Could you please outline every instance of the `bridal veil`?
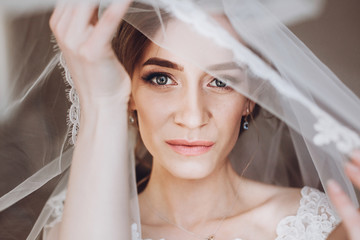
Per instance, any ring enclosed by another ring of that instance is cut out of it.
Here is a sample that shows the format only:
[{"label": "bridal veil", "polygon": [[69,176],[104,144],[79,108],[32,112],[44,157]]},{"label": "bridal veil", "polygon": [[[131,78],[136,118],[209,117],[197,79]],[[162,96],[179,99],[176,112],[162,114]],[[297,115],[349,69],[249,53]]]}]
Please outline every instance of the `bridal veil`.
[{"label": "bridal veil", "polygon": [[[339,182],[354,202],[358,204],[358,195],[343,171],[343,163],[348,160],[352,151],[360,147],[360,100],[278,19],[273,14],[276,9],[270,3],[280,1],[230,0],[193,1],[141,0],[133,3],[123,19],[157,44],[221,80],[256,103],[258,107],[249,124],[249,129],[240,133],[238,141],[229,157],[238,173],[252,179],[272,184],[297,187],[310,186],[324,190],[328,179],[333,179]],[[53,221],[57,211],[61,211],[61,203],[66,190],[67,176],[79,123],[79,113],[81,107],[58,48],[48,29],[48,17],[56,1],[17,0],[2,4],[2,20],[0,42],[2,49],[0,56],[0,163],[1,180],[0,217],[8,228],[26,227],[31,232],[27,239],[39,239],[44,226]],[[149,158],[145,149],[134,149],[138,142],[136,130],[130,126],[129,151],[131,187],[131,219],[140,224],[137,199],[136,165]],[[322,1],[303,1],[299,16],[314,11]],[[22,238],[22,233],[4,231],[5,237]],[[111,1],[101,1],[98,15]]]}]

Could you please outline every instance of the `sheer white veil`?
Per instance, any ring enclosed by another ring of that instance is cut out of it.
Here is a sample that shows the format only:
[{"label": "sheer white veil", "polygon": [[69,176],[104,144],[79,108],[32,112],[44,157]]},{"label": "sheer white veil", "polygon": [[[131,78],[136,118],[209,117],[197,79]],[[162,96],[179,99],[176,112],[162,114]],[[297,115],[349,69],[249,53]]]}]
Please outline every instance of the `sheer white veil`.
[{"label": "sheer white veil", "polygon": [[[339,182],[354,202],[358,204],[357,193],[343,171],[343,165],[353,150],[360,147],[360,124],[358,120],[360,111],[360,101],[303,43],[294,36],[282,22],[275,18],[267,6],[276,12],[276,1],[232,0],[194,1],[141,0],[133,3],[123,19],[152,41],[226,83],[258,105],[250,122],[249,130],[241,132],[237,143],[230,155],[234,168],[242,175],[255,180],[278,185],[298,187],[307,186],[325,189],[327,180],[334,179]],[[38,239],[44,226],[53,221],[61,210],[61,203],[66,193],[67,174],[78,127],[79,104],[68,74],[61,66],[61,54],[54,43],[48,28],[49,11],[56,1],[39,2],[35,0],[19,1],[6,2],[2,9],[3,23],[0,27],[0,42],[7,51],[0,54],[1,73],[0,84],[0,158],[2,182],[0,204],[1,217],[10,228],[21,224],[26,225],[28,229],[32,229],[28,239]],[[134,152],[137,141],[137,130],[130,125],[129,150],[131,189],[131,219],[140,226],[137,198],[137,188],[135,166],[143,158],[147,158],[146,150]],[[299,18],[318,11],[324,1],[314,1],[313,6],[306,0],[295,16]],[[292,21],[286,13],[281,20]]]}]

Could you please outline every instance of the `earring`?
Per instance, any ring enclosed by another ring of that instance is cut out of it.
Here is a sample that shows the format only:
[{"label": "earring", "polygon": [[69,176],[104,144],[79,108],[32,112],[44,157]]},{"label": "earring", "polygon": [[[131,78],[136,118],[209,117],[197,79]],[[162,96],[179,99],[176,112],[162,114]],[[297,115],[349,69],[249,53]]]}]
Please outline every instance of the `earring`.
[{"label": "earring", "polygon": [[247,108],[247,115],[245,117],[243,124],[243,128],[244,130],[248,130],[249,126],[248,118],[249,114],[249,108]]},{"label": "earring", "polygon": [[129,117],[129,122],[130,124],[134,124],[135,122],[135,120],[133,116],[131,114]]},{"label": "earring", "polygon": [[248,130],[249,121],[248,123],[247,119],[246,118],[243,124],[243,128],[244,130]]}]

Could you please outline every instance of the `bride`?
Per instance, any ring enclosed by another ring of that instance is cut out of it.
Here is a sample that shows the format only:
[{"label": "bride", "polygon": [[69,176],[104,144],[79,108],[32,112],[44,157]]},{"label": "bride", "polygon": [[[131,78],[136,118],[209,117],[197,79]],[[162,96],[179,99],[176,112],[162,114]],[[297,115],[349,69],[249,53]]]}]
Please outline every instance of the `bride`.
[{"label": "bride", "polygon": [[[238,138],[242,128],[247,129],[249,117],[255,109],[255,102],[236,91],[224,81],[210,75],[202,69],[159,46],[142,36],[130,25],[123,22],[114,41],[118,48],[113,51],[111,43],[113,35],[127,8],[122,4],[113,4],[104,13],[100,20],[95,19],[96,6],[58,6],[51,17],[50,23],[75,85],[81,104],[80,130],[78,134],[72,163],[64,212],[61,222],[50,232],[49,239],[130,239],[129,205],[127,168],[127,124],[135,125],[138,129],[143,143],[153,158],[151,172],[146,187],[139,195],[142,238],[163,239],[288,239],[292,236],[298,239],[325,239],[338,223],[325,196],[317,190],[305,187],[301,189],[281,187],[249,180],[236,173],[228,157]],[[335,182],[330,183],[330,193],[346,224],[347,214],[356,214],[346,209],[349,205],[338,191]],[[319,205],[315,212],[307,211],[307,220],[298,212],[300,200]],[[179,43],[182,32],[178,30],[168,31],[169,45],[174,46]],[[202,59],[205,66],[209,69],[224,63],[228,55],[218,55],[218,62]],[[228,30],[233,31],[224,17],[218,17],[218,21]],[[309,221],[306,229],[296,229],[297,221]],[[283,231],[285,225],[294,225],[297,234]],[[351,170],[356,168],[349,163],[349,174],[355,182],[359,182]],[[355,239],[355,228],[349,228],[349,236]],[[176,23],[169,22],[167,28],[176,30]],[[316,200],[306,199],[312,195],[319,196]],[[129,79],[118,59],[124,64]],[[360,158],[354,158],[356,164]]]},{"label": "bride", "polygon": [[[154,33],[151,41],[129,24],[121,20],[127,10],[127,5],[114,3],[107,8],[100,19],[96,18],[97,5],[57,5],[49,24],[61,50],[81,105],[81,114],[69,179],[64,210],[60,221],[54,225],[48,233],[45,239],[216,239],[325,239],[340,222],[323,192],[309,187],[298,188],[282,187],[251,180],[236,171],[229,158],[238,140],[244,136],[248,128],[256,128],[255,121],[258,107],[253,98],[239,93],[239,86],[223,80],[245,75],[230,61],[232,57],[225,51],[220,51],[202,36],[197,36],[202,48],[211,49],[216,53],[216,59],[209,58],[205,55],[195,55],[201,66],[186,60],[167,49],[178,49],[184,51],[182,43],[186,45],[186,30],[176,21],[167,21],[166,26],[166,40]],[[138,145],[144,145],[152,157],[151,173],[141,180],[144,189],[138,192],[141,226],[137,226],[131,219],[131,204],[128,155],[129,141],[128,125],[139,132],[141,141]],[[329,185],[329,193],[344,222],[349,238],[354,240],[359,234],[360,217],[355,207],[333,180]],[[353,163],[348,163],[346,170],[351,180],[359,187],[360,156],[355,156]],[[214,15],[214,19],[233,37],[242,42],[225,16]],[[259,58],[264,60],[269,68],[278,71],[266,58],[253,50]],[[237,162],[246,162],[242,155],[237,155]],[[334,234],[342,234],[342,224]],[[212,69],[211,74],[203,69]],[[113,34],[119,29],[114,39]]]}]

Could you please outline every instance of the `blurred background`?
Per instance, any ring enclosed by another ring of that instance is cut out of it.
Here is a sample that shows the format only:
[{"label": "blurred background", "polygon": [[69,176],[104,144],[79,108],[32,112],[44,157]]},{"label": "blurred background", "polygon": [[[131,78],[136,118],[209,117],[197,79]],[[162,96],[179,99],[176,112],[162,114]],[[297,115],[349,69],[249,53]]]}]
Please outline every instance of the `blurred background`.
[{"label": "blurred background", "polygon": [[[312,19],[290,26],[290,28],[315,54],[322,61],[355,93],[360,97],[360,1],[356,0],[327,0],[321,13],[317,18]],[[360,120],[360,112],[359,117]]]},{"label": "blurred background", "polygon": [[[17,116],[10,124],[0,124],[0,155],[1,162],[0,173],[0,197],[25,180],[24,176],[30,176],[40,167],[35,164],[24,165],[22,161],[16,161],[16,159],[38,159],[34,156],[40,156],[44,159],[50,159],[59,152],[55,149],[47,148],[47,144],[50,138],[54,141],[53,136],[59,136],[57,148],[61,146],[62,134],[66,134],[65,123],[66,119],[65,115],[69,105],[65,96],[65,87],[59,71],[55,71],[48,79],[57,79],[57,81],[47,81],[49,92],[44,92],[28,99],[21,110],[21,117]],[[290,28],[352,91],[360,97],[360,0],[324,0],[318,16],[296,21],[288,24]],[[40,57],[45,55],[53,56],[53,46],[49,27],[47,21],[51,12],[22,15],[8,24],[9,28],[4,30],[2,23],[3,16],[0,8],[0,45],[7,47],[0,49],[0,78],[6,73],[11,76],[16,76],[20,84],[27,79],[28,74],[36,75],[39,63],[43,65],[50,59]],[[26,239],[29,232],[50,193],[47,189],[51,189],[60,179],[56,178],[40,189],[8,209],[0,213],[0,240]],[[26,156],[7,155],[3,157],[1,150],[10,148],[19,149],[25,149]],[[5,83],[10,85],[6,86],[0,84],[0,106],[5,103],[1,101],[1,95],[13,86],[13,91],[21,93],[21,89],[17,89],[14,83]],[[38,141],[33,141],[34,147],[27,141],[28,146],[18,140],[38,136]],[[39,38],[39,42],[33,46],[26,45],[27,37]],[[14,39],[27,48],[23,50],[14,44]],[[17,75],[22,66],[28,70],[21,76]],[[9,53],[10,59],[1,59],[5,52]],[[45,150],[41,153],[37,152],[40,143]],[[49,136],[35,135],[40,132],[46,132]],[[275,0],[281,4],[291,0]],[[30,128],[35,121],[38,129]],[[10,62],[13,68],[7,67],[6,61]],[[0,7],[6,1],[0,0]],[[298,0],[306,2],[318,0]],[[6,144],[3,143],[2,139],[7,139]],[[273,0],[262,0],[267,3]],[[42,123],[44,119],[51,120]],[[48,162],[41,162],[42,166]],[[13,175],[14,171],[20,174]],[[46,111],[46,116],[42,115]]]}]

